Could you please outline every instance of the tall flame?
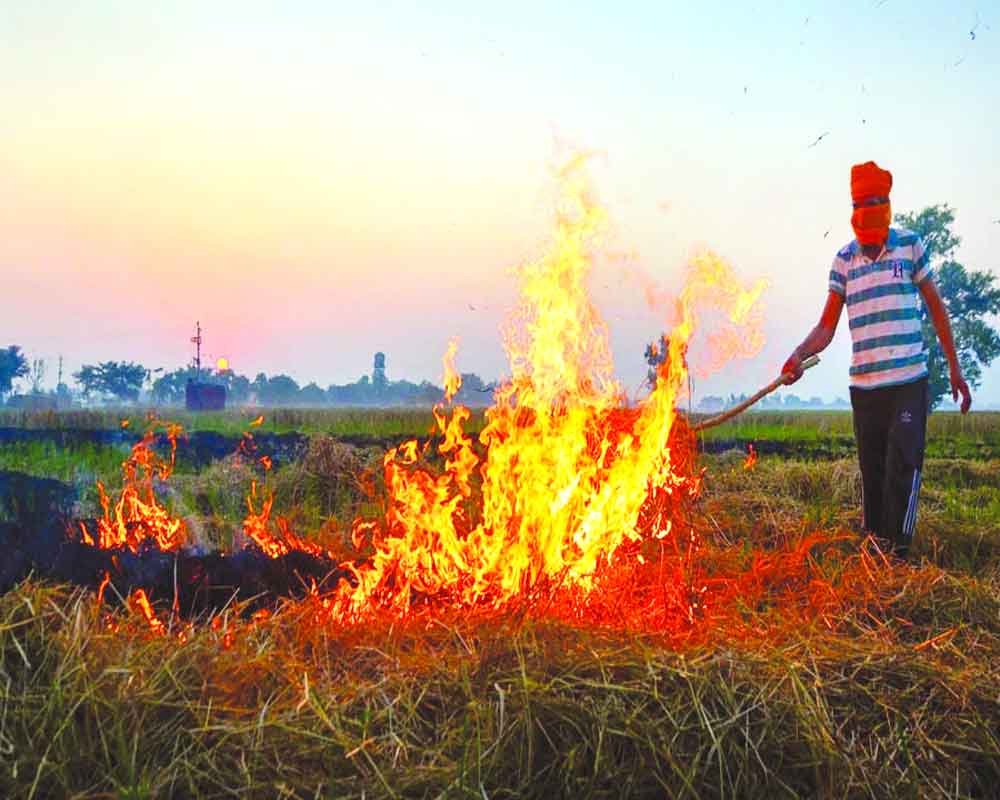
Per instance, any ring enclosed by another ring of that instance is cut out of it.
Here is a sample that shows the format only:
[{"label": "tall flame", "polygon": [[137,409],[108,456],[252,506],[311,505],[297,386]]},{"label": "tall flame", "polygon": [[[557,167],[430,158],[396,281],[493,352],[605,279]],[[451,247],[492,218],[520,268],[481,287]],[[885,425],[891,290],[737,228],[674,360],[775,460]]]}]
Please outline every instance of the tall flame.
[{"label": "tall flame", "polygon": [[445,402],[450,402],[458,392],[461,386],[462,380],[461,376],[455,366],[455,360],[458,348],[458,338],[453,338],[449,342],[445,353],[442,360],[444,372]]},{"label": "tall flame", "polygon": [[[496,392],[477,443],[464,432],[470,410],[451,403],[462,383],[455,364],[458,342],[450,341],[444,359],[446,398],[433,412],[439,438],[436,448],[411,440],[387,452],[383,462],[387,495],[382,519],[355,521],[351,538],[367,557],[344,567],[354,572],[354,581],[341,583],[333,595],[316,599],[331,618],[350,623],[380,608],[402,616],[422,605],[499,608],[538,589],[564,587],[584,601],[616,562],[643,564],[642,544],[674,536],[676,549],[691,555],[697,548],[692,531],[678,537],[675,510],[700,491],[701,475],[693,468],[693,439],[675,411],[686,390],[688,349],[703,312],[722,313],[727,323],[709,342],[712,360],[756,354],[763,342],[759,301],[765,282],[744,289],[725,260],[707,251],[691,261],[684,287],[674,303],[674,323],[651,395],[632,408],[614,377],[606,324],[589,298],[588,285],[594,258],[607,227],[605,211],[591,200],[584,157],[576,157],[559,172],[563,192],[557,207],[553,240],[540,259],[517,268],[521,299],[503,332],[511,376]],[[166,431],[172,448],[169,462],[154,456],[152,429],[135,447],[124,465],[126,484],[115,507],[100,486],[104,515],[94,536],[81,525],[83,542],[137,550],[149,539],[165,550],[177,549],[187,537],[183,524],[155,501],[153,481],[171,474],[179,427]],[[283,518],[271,519],[273,495],[252,484],[243,533],[274,559],[297,549],[322,555],[319,547],[296,536]],[[239,451],[270,472],[271,459],[257,455],[252,433],[245,433]],[[690,619],[701,602],[676,591],[683,614]],[[132,599],[149,620],[145,594]]]},{"label": "tall flame", "polygon": [[[686,352],[703,306],[723,311],[735,326],[753,322],[763,283],[743,290],[728,264],[709,252],[693,260],[687,282],[676,303],[677,320],[652,393],[637,409],[627,409],[621,387],[613,378],[607,328],[586,290],[595,252],[607,225],[604,210],[592,202],[582,156],[560,170],[563,192],[557,211],[554,241],[541,258],[518,268],[521,300],[504,333],[512,378],[498,389],[477,449],[462,428],[470,412],[458,405],[449,417],[444,408],[435,408],[443,467],[432,470],[427,446],[412,441],[388,452],[383,462],[389,505],[383,520],[355,522],[354,543],[370,542],[374,554],[354,569],[356,580],[330,601],[330,612],[343,619],[355,619],[377,605],[402,614],[424,601],[499,607],[540,582],[558,583],[588,593],[602,567],[646,539],[665,536],[672,520],[643,513],[653,496],[673,501],[698,494],[701,478],[690,469],[690,441],[671,448],[677,404],[687,382]],[[763,341],[755,331],[742,339],[745,355]],[[454,342],[445,357],[446,371],[453,375]]]}]

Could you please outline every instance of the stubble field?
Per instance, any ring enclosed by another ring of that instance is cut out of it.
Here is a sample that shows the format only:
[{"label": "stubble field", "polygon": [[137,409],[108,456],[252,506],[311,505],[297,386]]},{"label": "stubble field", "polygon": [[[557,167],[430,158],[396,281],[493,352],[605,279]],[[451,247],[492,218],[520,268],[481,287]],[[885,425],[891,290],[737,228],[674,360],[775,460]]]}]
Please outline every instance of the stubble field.
[{"label": "stubble field", "polygon": [[[161,633],[135,608],[112,597],[98,608],[94,592],[29,574],[0,596],[0,791],[6,797],[41,797],[992,797],[1000,780],[1000,414],[932,415],[915,543],[909,564],[888,560],[859,533],[860,484],[854,458],[850,413],[749,414],[699,440],[705,486],[683,522],[699,545],[699,576],[731,580],[725,602],[669,632],[606,614],[607,625],[544,613],[535,597],[500,613],[444,612],[343,627],[318,619],[315,600],[285,602],[271,615],[251,617],[233,605],[193,621],[157,607]],[[274,463],[267,475],[230,456],[256,412],[168,416],[186,427],[175,472],[159,494],[204,550],[240,548],[248,487],[258,478],[274,493],[274,513],[333,552],[351,557],[350,522],[383,509],[380,465],[386,449],[432,428],[427,410],[272,410],[252,432]],[[112,493],[122,484],[120,465],[145,424],[144,413],[111,411],[46,414],[0,413],[0,520],[24,533],[57,513],[89,519],[100,514],[97,479]],[[653,600],[661,551],[653,548],[641,567],[605,587],[609,609],[632,594]],[[748,469],[747,445],[760,455]]]}]

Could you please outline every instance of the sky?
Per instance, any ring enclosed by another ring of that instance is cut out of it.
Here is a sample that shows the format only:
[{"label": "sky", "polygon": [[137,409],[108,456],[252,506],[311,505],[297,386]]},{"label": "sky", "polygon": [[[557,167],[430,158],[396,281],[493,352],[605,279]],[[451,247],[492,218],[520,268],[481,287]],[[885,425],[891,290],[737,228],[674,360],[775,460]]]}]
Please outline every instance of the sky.
[{"label": "sky", "polygon": [[[373,352],[385,351],[389,379],[441,380],[441,357],[451,336],[460,337],[458,367],[491,380],[508,372],[498,329],[517,297],[512,267],[541,254],[552,225],[553,165],[570,148],[590,149],[595,192],[612,219],[608,249],[631,254],[632,268],[613,258],[595,264],[592,295],[609,325],[619,378],[634,393],[646,372],[641,351],[665,327],[665,310],[646,305],[639,273],[669,292],[681,289],[686,260],[705,247],[724,256],[747,282],[766,276],[766,347],[756,356],[696,382],[695,395],[750,391],[769,381],[820,316],[833,254],[850,239],[849,166],[872,158],[893,172],[895,212],[946,202],[955,209],[960,261],[970,268],[1000,272],[1000,176],[995,143],[1000,124],[1000,9],[995,3],[878,1],[831,3],[423,2],[13,2],[0,0],[0,341],[49,361],[49,385],[61,354],[66,374],[96,360],[131,360],[170,370],[190,361],[195,321],[203,326],[206,358],[227,357],[237,373],[288,373],[301,383],[347,383],[371,371]],[[800,395],[846,396],[851,341],[844,321],[822,361],[795,389]],[[975,405],[1000,405],[1000,362],[986,371]]]}]

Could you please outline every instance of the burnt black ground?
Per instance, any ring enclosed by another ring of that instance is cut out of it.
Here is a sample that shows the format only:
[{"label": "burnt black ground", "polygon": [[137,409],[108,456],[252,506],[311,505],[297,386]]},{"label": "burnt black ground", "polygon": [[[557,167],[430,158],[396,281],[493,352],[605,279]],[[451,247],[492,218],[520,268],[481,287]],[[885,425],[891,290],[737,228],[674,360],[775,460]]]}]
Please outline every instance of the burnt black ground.
[{"label": "burnt black ground", "polygon": [[[142,587],[152,602],[177,603],[181,614],[188,617],[219,610],[235,600],[248,602],[247,611],[274,606],[280,598],[303,596],[315,584],[320,591],[329,591],[350,574],[334,561],[296,550],[277,558],[270,558],[253,545],[232,554],[185,549],[167,553],[150,543],[137,554],[126,548],[103,549],[77,541],[78,521],[71,516],[77,494],[75,488],[63,482],[0,470],[0,592],[6,592],[30,574],[97,590],[106,573],[111,583],[104,596],[112,602]],[[97,528],[91,520],[89,530]]]},{"label": "burnt black ground", "polygon": [[75,522],[67,518],[55,518],[44,528],[26,528],[15,522],[0,522],[0,546],[5,554],[0,566],[0,592],[5,592],[30,575],[97,590],[106,574],[110,578],[104,600],[115,603],[142,587],[152,603],[177,606],[179,613],[188,618],[219,611],[235,601],[246,604],[243,612],[250,613],[261,608],[273,608],[283,598],[302,598],[315,586],[321,592],[330,592],[342,580],[348,580],[351,574],[332,560],[298,550],[271,559],[253,544],[233,554],[185,549],[166,553],[153,544],[145,546],[137,554],[126,548],[103,549],[72,540],[67,532]]}]

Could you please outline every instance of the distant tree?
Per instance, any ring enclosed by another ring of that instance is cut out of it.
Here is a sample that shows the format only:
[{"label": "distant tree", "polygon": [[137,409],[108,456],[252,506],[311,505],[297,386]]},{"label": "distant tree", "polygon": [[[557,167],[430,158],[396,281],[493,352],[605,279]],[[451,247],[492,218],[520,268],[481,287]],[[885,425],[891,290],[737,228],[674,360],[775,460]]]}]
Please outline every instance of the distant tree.
[{"label": "distant tree", "polygon": [[72,402],[72,393],[67,384],[63,382],[59,382],[56,387],[55,394],[61,404],[68,407]]},{"label": "distant tree", "polygon": [[[981,385],[982,368],[989,365],[1000,353],[1000,333],[991,325],[989,318],[1000,313],[1000,286],[995,286],[996,276],[986,271],[970,271],[951,257],[962,240],[951,229],[954,219],[954,210],[945,203],[925,208],[918,213],[896,214],[896,222],[920,235],[930,254],[938,290],[949,312],[957,356],[964,376],[970,386],[977,388]],[[950,369],[925,306],[921,303],[920,316],[925,341],[928,345],[929,403],[931,408],[936,407],[946,395],[950,395]]]},{"label": "distant tree", "polygon": [[314,382],[305,386],[299,391],[297,401],[302,404],[311,406],[320,405],[325,405],[327,402],[327,396],[325,391]]},{"label": "distant tree", "polygon": [[430,381],[424,380],[419,386],[414,398],[415,404],[430,405],[439,402],[444,391],[442,387],[437,386]]},{"label": "distant tree", "polygon": [[34,394],[40,394],[42,391],[42,385],[47,370],[45,360],[37,358],[32,360],[30,372],[28,377],[31,384],[31,392]]},{"label": "distant tree", "polygon": [[153,381],[151,392],[153,401],[157,404],[182,404],[185,400],[185,393],[188,380],[194,380],[195,372],[194,367],[185,367],[168,372]]},{"label": "distant tree", "polygon": [[296,381],[287,375],[278,375],[267,379],[266,383],[258,392],[258,400],[264,404],[275,405],[286,405],[293,404],[298,400],[299,387]]},{"label": "distant tree", "polygon": [[226,382],[228,394],[228,402],[235,404],[242,404],[248,402],[251,392],[251,382],[246,376],[229,373]]},{"label": "distant tree", "polygon": [[669,338],[666,334],[662,334],[658,340],[647,345],[644,352],[644,357],[648,366],[647,373],[647,382],[650,387],[655,387],[657,378],[658,371],[660,367],[667,359],[669,351]]},{"label": "distant tree", "polygon": [[723,410],[726,405],[724,398],[720,396],[709,395],[702,398],[698,404],[698,410],[706,412],[714,412]]},{"label": "distant tree", "polygon": [[461,378],[462,382],[461,389],[468,392],[472,392],[485,393],[489,391],[489,388],[478,374],[474,373],[461,373]]},{"label": "distant tree", "polygon": [[14,381],[29,374],[29,366],[26,358],[18,345],[11,345],[4,349],[0,349],[0,400],[12,391]]},{"label": "distant tree", "polygon": [[88,396],[93,393],[111,395],[122,401],[137,401],[143,384],[148,375],[148,370],[139,363],[107,361],[94,365],[83,365],[80,371],[72,375],[80,385],[84,395]]}]

